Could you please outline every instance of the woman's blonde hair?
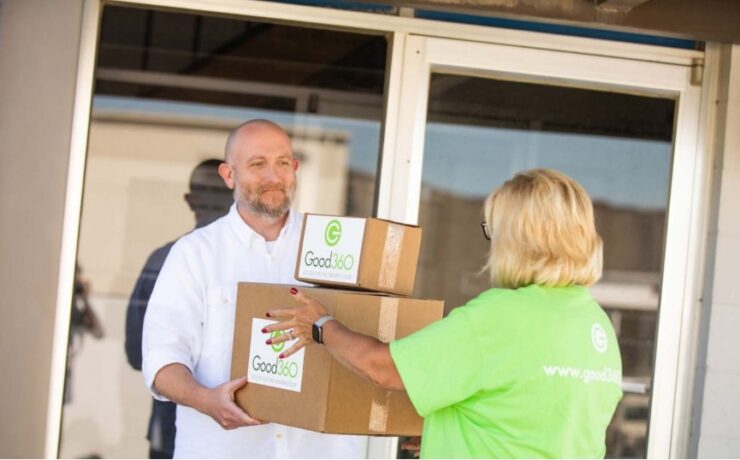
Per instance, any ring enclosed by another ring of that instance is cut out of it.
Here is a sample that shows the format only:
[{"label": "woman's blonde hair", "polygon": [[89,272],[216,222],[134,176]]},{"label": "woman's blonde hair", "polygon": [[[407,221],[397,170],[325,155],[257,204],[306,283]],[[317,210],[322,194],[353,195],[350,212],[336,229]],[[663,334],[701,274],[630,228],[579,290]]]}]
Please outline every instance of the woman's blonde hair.
[{"label": "woman's blonde hair", "polygon": [[488,196],[484,206],[484,215],[491,237],[490,252],[486,268],[490,273],[492,283],[499,287],[515,288],[535,284],[547,286],[592,285],[601,277],[603,243],[595,228],[592,202],[580,184],[562,173],[547,169],[535,169],[519,173]]}]

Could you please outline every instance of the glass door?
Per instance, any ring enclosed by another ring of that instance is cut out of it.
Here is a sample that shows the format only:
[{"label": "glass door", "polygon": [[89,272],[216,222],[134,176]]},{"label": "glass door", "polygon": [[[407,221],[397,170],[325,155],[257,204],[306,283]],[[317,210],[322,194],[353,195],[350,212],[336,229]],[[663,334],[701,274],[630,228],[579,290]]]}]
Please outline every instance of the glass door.
[{"label": "glass door", "polygon": [[246,120],[265,117],[282,125],[292,137],[294,150],[301,163],[294,208],[303,211],[368,217],[373,214],[383,108],[388,41],[387,34],[348,31],[194,12],[104,4],[101,12],[82,206],[66,370],[59,452],[62,458],[141,458],[151,455],[171,455],[174,432],[175,405],[152,401],[141,374],[141,333],[149,295],[172,242],[184,234],[225,214],[233,198],[216,172],[229,130]]},{"label": "glass door", "polygon": [[690,67],[572,53],[411,36],[406,39],[396,138],[392,157],[393,173],[387,200],[380,192],[379,214],[423,226],[424,232],[415,296],[444,298],[448,309],[456,307],[488,287],[486,276],[479,274],[486,258],[487,242],[480,235],[481,206],[487,194],[518,171],[539,167],[559,169],[582,183],[594,201],[598,229],[604,240],[604,277],[591,291],[611,318],[618,336],[623,359],[623,398],[607,433],[608,457],[669,456],[677,380],[677,358],[682,310],[691,300],[684,288],[692,191],[692,168],[697,131],[698,87],[690,86]]}]

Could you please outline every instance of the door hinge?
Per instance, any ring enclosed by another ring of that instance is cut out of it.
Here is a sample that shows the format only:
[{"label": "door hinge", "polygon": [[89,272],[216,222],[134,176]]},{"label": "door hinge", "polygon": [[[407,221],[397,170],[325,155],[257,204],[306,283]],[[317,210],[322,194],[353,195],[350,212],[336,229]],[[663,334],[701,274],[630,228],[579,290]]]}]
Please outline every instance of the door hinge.
[{"label": "door hinge", "polygon": [[704,64],[704,59],[695,59],[692,61],[691,68],[690,83],[694,86],[701,86],[703,82]]}]

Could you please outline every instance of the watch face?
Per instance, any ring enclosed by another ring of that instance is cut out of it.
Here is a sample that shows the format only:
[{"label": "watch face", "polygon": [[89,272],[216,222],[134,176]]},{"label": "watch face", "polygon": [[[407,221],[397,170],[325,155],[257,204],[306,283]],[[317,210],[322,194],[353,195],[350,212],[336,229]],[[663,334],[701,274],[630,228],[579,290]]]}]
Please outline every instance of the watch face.
[{"label": "watch face", "polygon": [[321,331],[320,327],[313,323],[312,328],[312,336],[313,340],[317,343],[322,343],[321,338]]}]

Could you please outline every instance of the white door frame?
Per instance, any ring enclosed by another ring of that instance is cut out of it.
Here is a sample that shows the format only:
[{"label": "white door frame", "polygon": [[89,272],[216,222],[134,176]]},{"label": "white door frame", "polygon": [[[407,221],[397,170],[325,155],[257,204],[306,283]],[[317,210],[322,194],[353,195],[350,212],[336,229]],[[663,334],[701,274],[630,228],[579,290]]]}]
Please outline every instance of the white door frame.
[{"label": "white door frame", "polygon": [[681,383],[678,378],[683,322],[685,311],[695,309],[697,296],[691,280],[697,269],[688,262],[703,247],[692,233],[697,203],[703,189],[697,179],[697,144],[701,88],[691,84],[692,68],[687,66],[641,61],[552,50],[537,49],[418,36],[407,36],[405,46],[395,143],[385,155],[392,158],[390,191],[381,197],[389,198],[378,204],[386,217],[412,224],[418,222],[430,73],[437,71],[448,73],[546,83],[674,98],[676,102],[676,123],[668,211],[664,266],[660,297],[661,303],[658,321],[647,457],[667,457],[678,454],[672,448],[672,440],[678,428],[674,423],[677,388]]},{"label": "white door frame", "polygon": [[[590,82],[600,85],[649,88],[680,95],[679,119],[689,120],[688,112],[697,113],[694,108],[696,96],[685,92],[679,80],[667,88],[656,80],[642,87],[628,74],[638,60],[683,68],[703,58],[703,52],[611,41],[434,21],[359,12],[249,0],[117,0],[116,4],[149,7],[161,7],[208,14],[222,14],[253,19],[294,23],[298,25],[333,28],[393,35],[386,92],[386,121],[383,132],[383,153],[378,186],[378,216],[411,222],[417,221],[424,119],[418,119],[418,114],[425,114],[426,98],[412,97],[414,75],[427,75],[419,82],[428,87],[429,69],[446,65],[434,58],[441,50],[435,43],[418,48],[418,41],[423,36],[445,37],[448,45],[468,41],[471,47],[477,49],[485,42],[507,47],[509,53],[531,50],[560,50],[559,57],[568,52],[597,57],[606,57],[609,63],[621,63],[618,74],[631,81],[612,80],[603,75],[580,75],[576,72],[560,76],[581,86]],[[106,0],[84,0],[82,28],[75,99],[58,282],[54,341],[47,416],[46,457],[56,457],[58,453],[70,302],[77,246],[93,86],[93,77],[101,9]],[[671,210],[679,206],[673,202],[695,196],[701,184],[695,183],[687,190],[680,190],[694,169],[688,163],[675,167],[671,190],[679,190],[672,201]],[[689,232],[678,212],[669,212],[669,236],[667,244],[688,247],[687,236]],[[674,155],[683,162],[696,151],[689,146],[696,131],[687,132],[684,126],[678,126],[675,144],[683,146]],[[391,440],[369,448],[369,456],[388,456],[395,452],[395,443]],[[499,67],[487,68],[471,62],[458,62],[457,71],[503,72]],[[671,280],[682,275],[688,278],[693,272],[684,260],[679,268],[670,270]],[[672,335],[658,344],[659,356],[671,356],[663,351],[675,344],[680,337]],[[684,311],[691,293],[681,291],[671,297]],[[510,61],[510,70],[517,79],[528,73]],[[668,450],[651,444],[650,455],[667,456]],[[651,424],[651,432],[666,432],[665,423]],[[661,383],[675,384],[675,364],[672,372]],[[429,68],[423,71],[419,66],[421,57]],[[419,107],[407,106],[408,101],[424,104]],[[542,77],[533,69],[529,69],[533,78]],[[667,326],[676,329],[675,321],[667,321]],[[690,211],[695,219],[695,198]],[[415,45],[421,53],[409,54]],[[686,259],[696,260],[695,250]]]}]

